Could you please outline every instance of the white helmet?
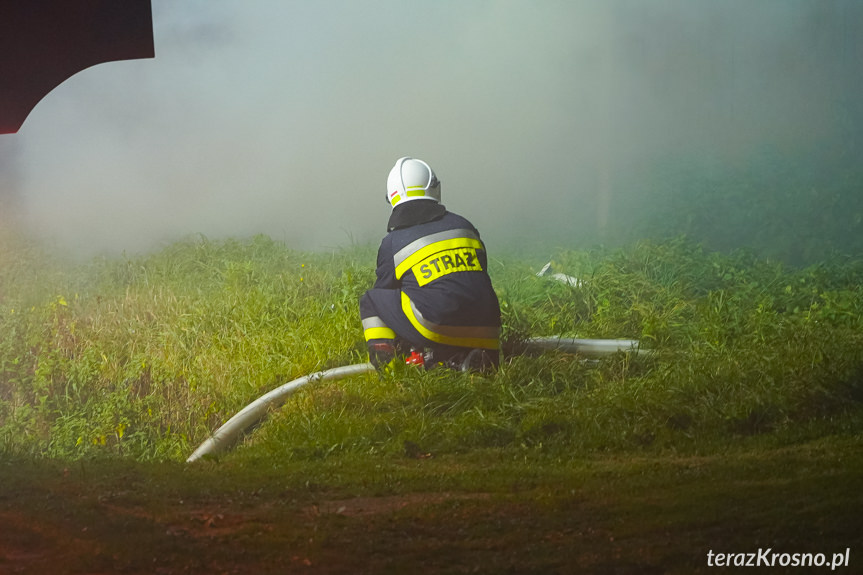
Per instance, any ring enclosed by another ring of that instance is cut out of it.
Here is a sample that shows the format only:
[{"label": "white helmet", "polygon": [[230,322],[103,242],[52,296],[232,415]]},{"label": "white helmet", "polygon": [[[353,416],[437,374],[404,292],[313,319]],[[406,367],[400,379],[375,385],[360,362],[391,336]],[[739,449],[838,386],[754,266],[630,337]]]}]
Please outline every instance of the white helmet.
[{"label": "white helmet", "polygon": [[394,208],[397,204],[413,200],[426,199],[440,202],[440,182],[428,164],[421,160],[408,157],[399,158],[390,172],[387,181],[387,202]]}]

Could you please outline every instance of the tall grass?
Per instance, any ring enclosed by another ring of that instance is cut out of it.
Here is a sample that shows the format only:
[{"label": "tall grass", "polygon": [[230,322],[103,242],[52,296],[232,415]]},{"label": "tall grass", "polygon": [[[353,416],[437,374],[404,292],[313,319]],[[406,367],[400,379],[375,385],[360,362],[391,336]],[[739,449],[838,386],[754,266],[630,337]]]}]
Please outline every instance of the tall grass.
[{"label": "tall grass", "polygon": [[[554,255],[555,267],[582,280],[578,288],[537,276],[529,263],[503,258],[491,261],[491,271],[502,304],[506,350],[517,350],[525,336],[560,335],[640,339],[657,353],[645,359],[622,354],[593,363],[557,352],[534,357],[510,353],[497,373],[489,376],[399,368],[393,373],[315,384],[294,397],[249,439],[245,451],[288,458],[320,458],[343,452],[414,455],[481,448],[595,450],[694,446],[704,441],[776,433],[827,433],[859,422],[863,393],[863,262],[835,261],[803,269],[790,268],[740,252],[722,255],[680,239],[661,243],[641,243],[616,251],[561,251]],[[323,368],[365,361],[356,300],[373,282],[374,248],[360,245],[327,253],[298,252],[265,236],[241,240],[186,239],[150,255],[95,260],[72,267],[15,238],[3,238],[0,248],[0,451],[68,458],[119,454],[144,459],[181,459],[238,409],[281,383]]]}]

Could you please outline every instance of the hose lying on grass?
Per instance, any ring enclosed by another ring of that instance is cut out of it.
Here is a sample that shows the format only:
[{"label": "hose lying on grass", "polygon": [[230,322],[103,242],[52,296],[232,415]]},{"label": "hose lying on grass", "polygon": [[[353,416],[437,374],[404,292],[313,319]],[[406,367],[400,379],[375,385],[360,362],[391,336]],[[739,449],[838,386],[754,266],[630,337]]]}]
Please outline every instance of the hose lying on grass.
[{"label": "hose lying on grass", "polygon": [[206,455],[212,455],[229,448],[243,432],[263,418],[271,407],[277,407],[290,395],[299,388],[314,381],[333,380],[341,379],[353,375],[370,372],[376,370],[371,363],[364,363],[333,368],[299,378],[281,386],[267,393],[248,405],[222,425],[190,455],[186,462],[193,462]]},{"label": "hose lying on grass", "polygon": [[651,354],[651,350],[641,349],[639,340],[619,339],[589,339],[567,338],[558,336],[529,338],[524,344],[527,352],[549,351],[555,350],[589,356],[601,356],[612,355],[619,352],[627,352],[643,356]]},{"label": "hose lying on grass", "polygon": [[[230,448],[243,432],[266,416],[268,410],[272,407],[278,407],[295,391],[306,384],[318,381],[343,379],[348,376],[375,371],[371,362],[338,367],[301,377],[272,390],[245,407],[220,427],[187,458],[186,462],[193,462],[207,455],[213,455]],[[599,356],[612,355],[619,352],[628,352],[644,355],[650,351],[640,349],[638,340],[598,339],[580,339],[555,336],[532,338],[524,342],[526,351],[539,352],[549,350],[557,350],[591,356]]]}]

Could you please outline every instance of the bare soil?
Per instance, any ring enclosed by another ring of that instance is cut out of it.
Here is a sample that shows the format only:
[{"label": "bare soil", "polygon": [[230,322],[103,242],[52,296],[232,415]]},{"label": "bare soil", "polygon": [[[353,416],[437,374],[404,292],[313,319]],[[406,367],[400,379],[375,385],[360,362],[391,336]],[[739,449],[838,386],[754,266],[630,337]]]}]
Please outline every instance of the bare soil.
[{"label": "bare soil", "polygon": [[[851,565],[834,572],[857,573],[863,548],[863,450],[855,438],[843,441],[760,452],[702,457],[607,458],[584,464],[533,461],[517,467],[462,460],[390,463],[384,474],[398,479],[391,483],[362,474],[363,469],[298,468],[264,473],[253,467],[169,468],[126,462],[65,467],[61,464],[0,463],[0,574],[100,575],[332,573],[336,574],[519,573],[597,573],[604,574],[715,573],[707,563],[707,552],[752,552],[768,546],[779,552],[838,553],[850,548]],[[794,569],[794,573],[825,572],[821,569]]]}]

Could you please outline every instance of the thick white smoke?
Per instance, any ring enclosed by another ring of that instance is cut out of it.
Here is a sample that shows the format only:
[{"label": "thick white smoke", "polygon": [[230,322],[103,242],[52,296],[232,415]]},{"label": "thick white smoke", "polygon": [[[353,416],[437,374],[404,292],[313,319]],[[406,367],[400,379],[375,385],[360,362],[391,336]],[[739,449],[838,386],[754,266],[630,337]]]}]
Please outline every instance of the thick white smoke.
[{"label": "thick white smoke", "polygon": [[373,241],[382,234],[387,215],[382,186],[394,159],[408,154],[428,160],[442,180],[445,205],[473,219],[486,238],[501,244],[545,237],[565,241],[600,232],[643,192],[641,184],[657,163],[701,157],[703,166],[724,166],[762,149],[792,149],[815,138],[829,142],[860,117],[853,90],[859,88],[863,10],[854,2],[579,1],[553,2],[491,1],[406,3],[394,0],[309,2],[203,0],[180,2],[153,0],[156,59],[103,64],[76,75],[42,100],[16,136],[4,136],[2,172],[12,174],[23,220],[32,231],[87,252],[148,249],[164,241],[194,233],[216,236],[266,233],[304,248]]}]

